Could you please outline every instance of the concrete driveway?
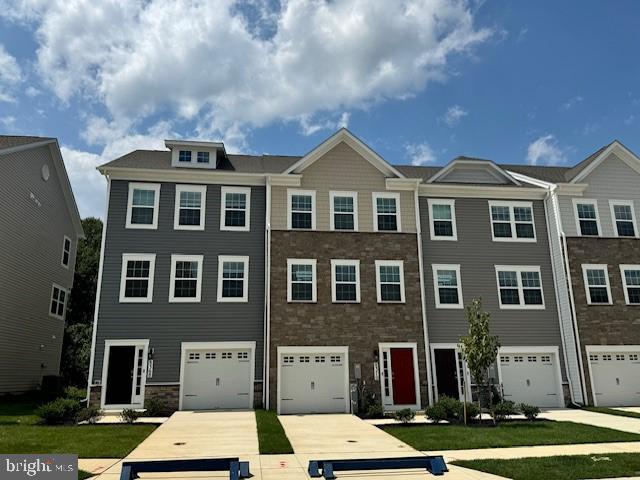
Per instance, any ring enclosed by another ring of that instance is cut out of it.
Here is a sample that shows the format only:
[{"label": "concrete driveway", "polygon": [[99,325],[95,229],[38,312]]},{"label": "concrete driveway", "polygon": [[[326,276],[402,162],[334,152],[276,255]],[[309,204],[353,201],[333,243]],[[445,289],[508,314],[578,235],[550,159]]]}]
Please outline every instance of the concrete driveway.
[{"label": "concrete driveway", "polygon": [[544,411],[540,414],[540,418],[559,421],[567,421],[618,430],[638,434],[640,434],[640,419],[593,412],[585,410],[573,409],[559,409],[555,410],[548,410]]}]

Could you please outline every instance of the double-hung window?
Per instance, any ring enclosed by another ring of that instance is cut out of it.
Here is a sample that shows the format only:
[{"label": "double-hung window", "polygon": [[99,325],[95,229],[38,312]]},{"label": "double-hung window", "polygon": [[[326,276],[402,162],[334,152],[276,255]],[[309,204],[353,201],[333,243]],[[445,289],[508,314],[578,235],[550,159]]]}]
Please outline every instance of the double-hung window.
[{"label": "double-hung window", "polygon": [[615,236],[620,237],[637,237],[637,227],[634,209],[634,205],[633,201],[610,200],[610,204]]},{"label": "double-hung window", "polygon": [[220,229],[232,231],[250,231],[250,200],[251,188],[247,187],[229,187],[223,186],[221,189],[221,214]]},{"label": "double-hung window", "polygon": [[288,229],[316,230],[316,213],[315,209],[316,191],[288,190]]},{"label": "double-hung window", "polygon": [[126,228],[145,229],[157,229],[158,213],[160,189],[160,184],[142,183],[129,183],[128,203],[126,221]]},{"label": "double-hung window", "polygon": [[608,271],[608,266],[605,264],[582,264],[583,274],[583,278],[585,286],[588,305],[608,305],[613,303],[611,293]]},{"label": "double-hung window", "polygon": [[499,301],[501,309],[545,309],[543,291],[541,281],[540,267],[536,266],[502,266],[496,265],[496,274],[499,293]]},{"label": "double-hung window", "polygon": [[332,290],[332,301],[335,303],[360,303],[360,287],[359,260],[331,260]]},{"label": "double-hung window", "polygon": [[204,230],[205,226],[206,186],[184,185],[176,185],[174,221],[174,229],[179,230]]},{"label": "double-hung window", "polygon": [[197,163],[209,163],[210,159],[210,152],[206,151],[198,151],[197,154]]},{"label": "double-hung window", "polygon": [[203,259],[203,255],[177,255],[175,254],[171,256],[171,272],[169,302],[180,302],[185,303],[192,302],[200,302],[201,298],[202,277]]},{"label": "double-hung window", "polygon": [[404,273],[403,272],[403,261],[375,260],[376,276],[377,303],[405,303]]},{"label": "double-hung window", "polygon": [[62,287],[53,283],[51,297],[50,308],[49,312],[51,316],[55,317],[59,319],[64,319],[67,299],[67,291]]},{"label": "double-hung window", "polygon": [[218,279],[217,302],[248,302],[248,276],[249,256],[219,256],[218,269]]},{"label": "double-hung window", "polygon": [[181,150],[180,149],[178,158],[179,162],[189,162],[190,164],[192,157],[192,152],[189,150]]},{"label": "double-hung window", "polygon": [[66,268],[68,268],[70,263],[71,253],[71,240],[69,237],[65,236],[63,238],[63,244],[61,264]]},{"label": "double-hung window", "polygon": [[620,265],[621,272],[626,304],[629,305],[640,305],[640,265]]},{"label": "double-hung window", "polygon": [[431,240],[457,240],[457,230],[455,214],[455,200],[432,199],[428,199],[430,222],[430,236]]},{"label": "double-hung window", "polygon": [[316,282],[316,259],[287,259],[287,273],[288,277],[287,286],[287,297],[288,302],[316,302],[317,297]]},{"label": "double-hung window", "polygon": [[533,207],[531,202],[511,202],[507,203],[499,202],[489,202],[493,241],[509,241],[536,242],[535,226],[533,214]]},{"label": "double-hung window", "polygon": [[155,258],[156,254],[122,254],[122,267],[119,302],[124,303],[147,303],[152,301],[154,280]]},{"label": "double-hung window", "polygon": [[445,309],[456,309],[463,308],[462,288],[460,274],[460,265],[450,265],[432,264],[436,308]]},{"label": "double-hung window", "polygon": [[374,231],[401,231],[400,206],[400,195],[397,193],[374,193],[372,195],[373,201],[374,223]]},{"label": "double-hung window", "polygon": [[330,191],[330,226],[331,230],[342,231],[358,231],[358,211],[357,192],[352,192]]},{"label": "double-hung window", "polygon": [[574,206],[576,217],[576,228],[580,236],[599,236],[601,231],[600,224],[597,201],[584,199],[573,199]]}]

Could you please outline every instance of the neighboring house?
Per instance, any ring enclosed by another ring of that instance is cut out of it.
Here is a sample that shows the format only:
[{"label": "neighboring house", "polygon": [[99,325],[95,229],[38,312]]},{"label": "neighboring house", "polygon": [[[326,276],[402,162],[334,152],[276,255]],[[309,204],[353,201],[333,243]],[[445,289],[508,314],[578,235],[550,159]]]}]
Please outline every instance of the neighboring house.
[{"label": "neighboring house", "polygon": [[[103,238],[90,377],[92,402],[108,409],[141,408],[146,397],[163,398],[172,409],[248,408],[262,404],[281,413],[350,412],[364,396],[389,410],[423,407],[444,395],[465,398],[472,382],[457,350],[458,340],[469,331],[464,307],[477,297],[491,315],[491,330],[501,338],[501,349],[490,374],[506,399],[549,407],[591,402],[591,374],[597,395],[610,395],[609,403],[636,403],[640,337],[633,307],[640,293],[635,210],[638,205],[638,159],[616,142],[574,168],[504,165],[461,156],[444,167],[392,166],[344,128],[302,157],[228,155],[221,143],[165,141],[169,151],[134,151],[99,168],[108,180],[108,211]],[[580,224],[591,234],[588,238],[575,233]],[[598,199],[595,214],[585,199]]]},{"label": "neighboring house", "polygon": [[0,136],[0,292],[0,394],[25,392],[40,387],[43,375],[58,375],[59,369],[67,303],[73,283],[77,242],[83,235],[80,218],[67,175],[57,140],[53,138],[13,136]]},{"label": "neighboring house", "polygon": [[637,216],[640,211],[640,159],[619,142],[615,141],[595,152],[573,168],[544,168],[527,174],[545,181],[553,192],[557,214],[557,220],[564,244],[566,264],[570,279],[570,291],[573,301],[587,403],[603,406],[640,404],[640,233]]}]

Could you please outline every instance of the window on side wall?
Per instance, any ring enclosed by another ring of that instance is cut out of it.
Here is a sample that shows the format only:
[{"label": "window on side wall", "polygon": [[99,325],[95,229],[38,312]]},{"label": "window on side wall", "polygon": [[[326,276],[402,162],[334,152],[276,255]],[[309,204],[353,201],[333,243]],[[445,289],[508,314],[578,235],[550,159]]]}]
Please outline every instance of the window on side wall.
[{"label": "window on side wall", "polygon": [[455,212],[455,200],[428,199],[430,222],[430,234],[431,240],[457,240],[457,230]]},{"label": "window on side wall", "polygon": [[405,303],[404,275],[403,270],[403,261],[381,260],[375,261],[376,275],[377,297],[378,303]]},{"label": "window on side wall", "polygon": [[460,274],[460,265],[448,265],[432,264],[435,295],[436,308],[447,309],[447,308],[454,309],[463,308],[463,302],[461,281]]},{"label": "window on side wall", "polygon": [[331,230],[342,231],[358,231],[358,213],[357,192],[346,192],[330,191],[330,226]]},{"label": "window on side wall", "polygon": [[400,197],[398,193],[373,193],[374,228],[374,231],[394,231],[401,232],[400,209]]},{"label": "window on side wall", "polygon": [[316,302],[317,297],[316,284],[316,259],[287,259],[287,273],[288,277],[287,288],[287,297],[288,302]]},{"label": "window on side wall", "polygon": [[501,309],[545,309],[541,278],[540,267],[536,266],[496,266],[496,273],[499,295],[499,303]]},{"label": "window on side wall", "polygon": [[491,224],[493,241],[507,241],[536,242],[535,226],[533,214],[533,206],[531,202],[489,202]]},{"label": "window on side wall", "polygon": [[577,227],[578,233],[582,236],[600,236],[600,223],[598,209],[596,200],[578,199],[574,199],[574,203]]},{"label": "window on side wall", "polygon": [[248,302],[248,274],[249,256],[219,256],[218,269],[218,291],[217,298],[218,302]]},{"label": "window on side wall", "polygon": [[612,220],[613,219],[615,237],[637,237],[637,227],[633,201],[610,200]]},{"label": "window on side wall", "polygon": [[223,186],[221,189],[221,220],[220,229],[231,231],[250,231],[250,199],[251,189],[247,187],[227,187]]},{"label": "window on side wall", "polygon": [[205,226],[206,186],[182,185],[176,185],[174,221],[174,229],[179,230],[204,230]]},{"label": "window on side wall", "polygon": [[189,303],[200,302],[201,298],[202,276],[203,255],[171,255],[171,272],[169,302],[182,303]]},{"label": "window on side wall", "polygon": [[586,290],[587,302],[590,305],[605,305],[612,304],[612,300],[608,272],[608,266],[603,264],[587,264],[582,265],[583,273],[583,278]]},{"label": "window on side wall", "polygon": [[65,267],[68,268],[70,263],[71,253],[71,240],[69,237],[65,236],[63,238],[63,244],[61,264]]},{"label": "window on side wall", "polygon": [[59,319],[64,319],[65,315],[67,296],[67,291],[62,287],[53,283],[52,289],[50,307],[49,311],[50,315]]},{"label": "window on side wall", "polygon": [[640,305],[640,265],[620,265],[621,272],[626,304],[631,305]]},{"label": "window on side wall", "polygon": [[154,278],[155,262],[156,254],[122,254],[122,266],[119,302],[124,303],[146,303],[152,301]]},{"label": "window on side wall", "polygon": [[359,260],[331,260],[332,290],[332,301],[335,303],[360,303],[360,287]]},{"label": "window on side wall", "polygon": [[315,230],[316,226],[315,209],[315,191],[288,190],[288,229]]},{"label": "window on side wall", "polygon": [[127,214],[126,221],[126,228],[135,229],[157,229],[158,213],[160,189],[160,184],[142,183],[130,183],[129,188]]}]

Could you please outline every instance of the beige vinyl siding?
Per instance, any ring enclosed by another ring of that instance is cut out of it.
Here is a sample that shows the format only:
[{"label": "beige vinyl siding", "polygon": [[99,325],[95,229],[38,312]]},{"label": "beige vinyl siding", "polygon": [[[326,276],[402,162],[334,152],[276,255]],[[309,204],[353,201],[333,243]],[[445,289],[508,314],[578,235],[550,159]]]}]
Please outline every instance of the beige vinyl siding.
[{"label": "beige vinyl siding", "polygon": [[[302,172],[302,179],[301,186],[296,188],[303,190],[316,190],[316,229],[322,231],[330,231],[330,191],[345,191],[358,192],[358,221],[359,231],[372,233],[374,220],[372,192],[392,192],[386,189],[385,177],[379,170],[343,142],[335,147]],[[287,193],[288,187],[274,187],[272,189],[272,221],[271,225],[274,230],[287,230]],[[408,233],[415,233],[414,195],[412,191],[397,191],[400,196],[401,231]]]},{"label": "beige vinyl siding", "polygon": [[[616,237],[614,229],[609,200],[634,200],[634,208],[637,221],[640,214],[640,175],[615,155],[613,153],[582,181],[589,184],[581,198],[597,200],[601,229],[601,237]],[[560,196],[559,201],[563,227],[566,235],[570,237],[579,236],[577,229],[573,201],[571,196]]]},{"label": "beige vinyl siding", "polygon": [[507,182],[503,179],[496,176],[495,171],[491,172],[486,168],[473,168],[459,165],[436,182],[440,183],[456,183],[487,184],[506,184]]}]

